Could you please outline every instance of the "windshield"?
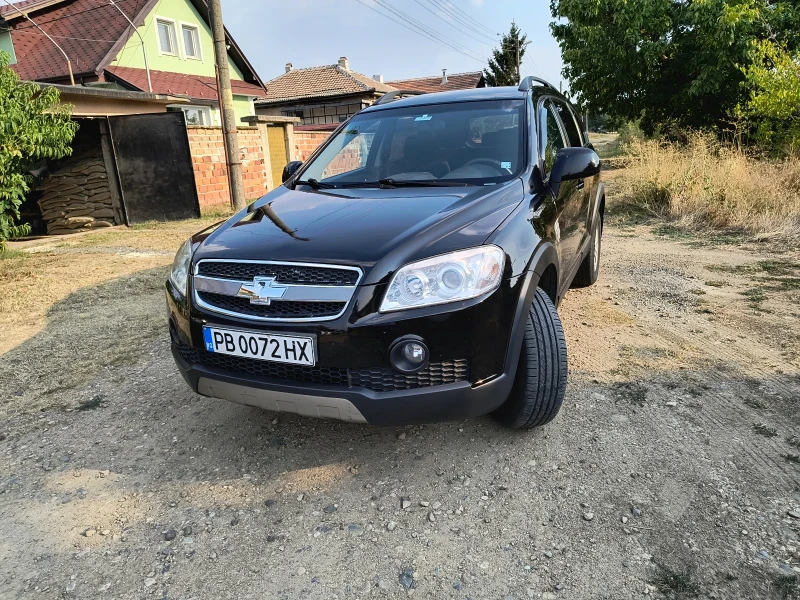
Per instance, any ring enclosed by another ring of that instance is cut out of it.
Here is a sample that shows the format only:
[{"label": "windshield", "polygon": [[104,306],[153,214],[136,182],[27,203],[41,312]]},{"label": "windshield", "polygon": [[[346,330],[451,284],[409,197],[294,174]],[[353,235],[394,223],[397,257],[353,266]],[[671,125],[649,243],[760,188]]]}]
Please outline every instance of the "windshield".
[{"label": "windshield", "polygon": [[420,183],[429,182],[433,185],[462,183],[479,185],[503,182],[516,177],[522,170],[524,154],[524,100],[498,100],[388,109],[356,115],[304,169],[299,180],[331,186],[385,183],[389,185],[412,181]]}]

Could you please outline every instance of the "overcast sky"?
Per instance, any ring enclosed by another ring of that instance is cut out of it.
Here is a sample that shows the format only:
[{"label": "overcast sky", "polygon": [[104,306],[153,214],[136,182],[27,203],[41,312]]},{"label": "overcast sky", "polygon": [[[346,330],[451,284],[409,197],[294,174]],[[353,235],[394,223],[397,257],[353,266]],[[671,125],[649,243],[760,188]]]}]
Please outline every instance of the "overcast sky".
[{"label": "overcast sky", "polygon": [[[223,0],[223,14],[227,26],[265,82],[281,74],[286,63],[291,62],[295,68],[334,64],[340,56],[347,56],[352,70],[369,76],[380,74],[387,80],[436,75],[444,68],[453,73],[482,70],[491,54],[493,33],[507,32],[513,18],[531,41],[522,65],[522,75],[540,75],[558,86],[562,66],[559,47],[549,33],[550,14],[548,0],[235,0]],[[410,17],[432,30],[436,39],[454,45],[458,50],[444,46],[414,32],[404,17]],[[450,11],[457,19],[438,6],[447,6],[448,1],[452,5]],[[389,15],[407,27],[379,14],[376,10]],[[393,7],[399,14],[390,12],[385,6]]]}]

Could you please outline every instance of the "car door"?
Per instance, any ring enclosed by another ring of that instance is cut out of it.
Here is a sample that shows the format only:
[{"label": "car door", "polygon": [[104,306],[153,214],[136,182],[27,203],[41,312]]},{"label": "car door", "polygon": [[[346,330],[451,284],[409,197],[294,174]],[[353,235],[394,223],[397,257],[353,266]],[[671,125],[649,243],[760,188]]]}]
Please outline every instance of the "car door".
[{"label": "car door", "polygon": [[[556,243],[559,255],[560,289],[566,285],[566,278],[571,277],[577,257],[579,237],[577,221],[580,199],[580,191],[575,181],[566,181],[560,185],[555,200],[557,217],[555,225]],[[568,142],[565,136],[552,99],[547,98],[540,102],[539,115],[540,130],[539,132],[540,154],[543,158],[544,180],[548,179],[558,151],[568,146]]]},{"label": "car door", "polygon": [[[590,180],[580,180],[576,183],[578,190],[578,195],[574,220],[574,226],[576,230],[576,252],[580,252],[590,234],[589,226],[593,195],[596,187],[595,177]],[[581,147],[585,145],[576,116],[570,106],[561,99],[554,98],[552,102],[556,109],[569,145],[573,147]]]}]

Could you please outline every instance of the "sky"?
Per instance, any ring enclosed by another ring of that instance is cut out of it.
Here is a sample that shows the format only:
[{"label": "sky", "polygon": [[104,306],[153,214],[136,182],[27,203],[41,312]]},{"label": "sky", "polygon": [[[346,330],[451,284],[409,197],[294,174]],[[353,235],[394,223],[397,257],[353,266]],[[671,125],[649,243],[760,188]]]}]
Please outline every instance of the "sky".
[{"label": "sky", "polygon": [[[548,30],[551,19],[548,0],[226,0],[222,0],[224,20],[228,29],[265,82],[282,74],[286,63],[292,63],[295,68],[335,64],[340,56],[347,56],[351,70],[370,76],[381,74],[387,80],[439,75],[445,67],[449,73],[477,71],[484,68],[493,46],[498,47],[500,37],[495,34],[507,32],[514,19],[530,42],[521,67],[522,74],[543,77],[558,87],[562,68],[560,49]],[[432,30],[433,35],[426,38],[411,30],[406,17],[416,20]],[[449,16],[440,6],[449,4],[451,13],[459,15],[460,21]],[[378,12],[392,17],[395,22]]]}]

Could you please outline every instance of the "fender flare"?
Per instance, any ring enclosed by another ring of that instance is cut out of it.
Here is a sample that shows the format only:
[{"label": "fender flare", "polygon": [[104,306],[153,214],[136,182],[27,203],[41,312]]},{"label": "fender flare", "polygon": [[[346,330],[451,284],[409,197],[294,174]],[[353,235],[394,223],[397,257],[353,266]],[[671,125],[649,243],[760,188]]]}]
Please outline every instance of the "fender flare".
[{"label": "fender flare", "polygon": [[550,242],[542,242],[531,257],[528,268],[520,276],[522,282],[515,312],[511,336],[506,354],[506,359],[503,372],[513,380],[516,367],[520,355],[525,327],[525,321],[528,317],[528,313],[533,302],[534,295],[539,286],[539,281],[548,267],[553,266],[558,274],[558,254],[554,245]]},{"label": "fender flare", "polygon": [[599,209],[603,199],[605,198],[605,186],[603,182],[599,182],[597,192],[594,199],[589,226],[590,232],[594,226],[599,215]]}]

